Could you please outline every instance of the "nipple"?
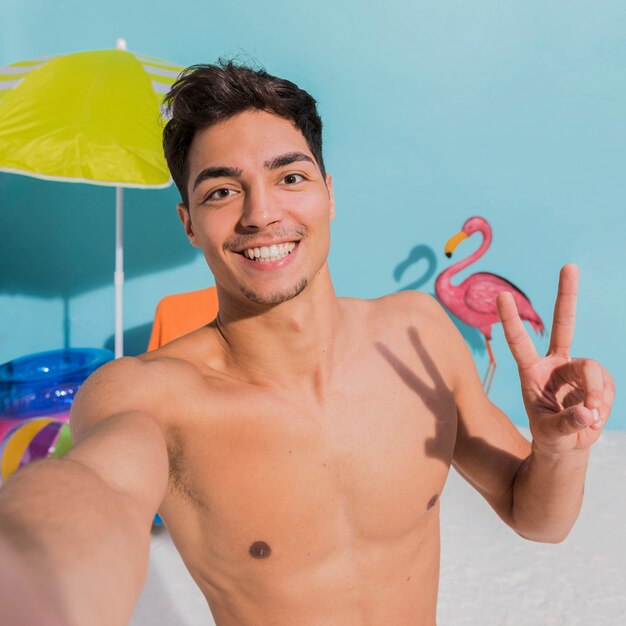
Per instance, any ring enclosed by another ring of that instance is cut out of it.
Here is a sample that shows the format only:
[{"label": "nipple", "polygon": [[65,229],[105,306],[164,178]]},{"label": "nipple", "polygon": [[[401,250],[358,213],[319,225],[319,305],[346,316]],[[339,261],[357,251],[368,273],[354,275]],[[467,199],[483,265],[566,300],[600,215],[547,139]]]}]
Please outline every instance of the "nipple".
[{"label": "nipple", "polygon": [[429,510],[433,507],[434,507],[437,502],[438,498],[438,494],[435,494],[429,501],[427,505],[427,510]]},{"label": "nipple", "polygon": [[250,547],[249,551],[250,555],[254,558],[261,559],[269,557],[271,553],[271,548],[266,542],[262,541],[255,541]]}]

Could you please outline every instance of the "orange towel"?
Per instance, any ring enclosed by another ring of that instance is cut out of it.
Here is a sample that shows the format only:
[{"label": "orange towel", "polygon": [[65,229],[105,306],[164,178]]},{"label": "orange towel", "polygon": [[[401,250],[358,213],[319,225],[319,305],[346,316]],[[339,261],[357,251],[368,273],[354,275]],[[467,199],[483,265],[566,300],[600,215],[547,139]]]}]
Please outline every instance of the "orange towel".
[{"label": "orange towel", "polygon": [[216,317],[218,310],[217,292],[215,286],[200,290],[166,296],[158,303],[148,346],[148,351],[158,348],[173,340],[197,329],[209,323]]}]

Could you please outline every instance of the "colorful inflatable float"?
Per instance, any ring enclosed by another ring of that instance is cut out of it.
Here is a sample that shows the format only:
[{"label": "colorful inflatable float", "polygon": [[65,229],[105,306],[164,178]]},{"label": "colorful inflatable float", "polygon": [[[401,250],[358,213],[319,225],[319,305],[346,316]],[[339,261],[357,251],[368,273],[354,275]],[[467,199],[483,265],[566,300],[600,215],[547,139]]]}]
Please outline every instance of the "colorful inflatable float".
[{"label": "colorful inflatable float", "polygon": [[108,350],[89,348],[75,348],[37,353],[19,358],[0,365],[0,484],[16,471],[34,460],[51,456],[56,457],[62,456],[72,445],[69,427],[69,411],[76,393],[85,379],[100,366],[114,358],[114,354]]}]

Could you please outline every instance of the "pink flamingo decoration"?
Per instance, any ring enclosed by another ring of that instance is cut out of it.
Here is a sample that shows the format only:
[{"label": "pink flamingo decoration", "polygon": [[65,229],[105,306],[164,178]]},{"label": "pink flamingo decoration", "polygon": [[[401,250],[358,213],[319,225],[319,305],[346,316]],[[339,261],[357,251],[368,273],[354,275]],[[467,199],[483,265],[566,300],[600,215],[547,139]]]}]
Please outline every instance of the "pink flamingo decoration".
[{"label": "pink flamingo decoration", "polygon": [[500,292],[508,291],[513,295],[521,319],[528,321],[537,333],[544,334],[544,324],[525,294],[509,281],[495,274],[484,272],[474,273],[457,286],[451,284],[451,278],[483,256],[491,244],[492,232],[489,223],[483,218],[477,216],[468,219],[463,226],[462,230],[447,241],[445,248],[445,254],[449,259],[460,242],[478,231],[483,234],[483,241],[480,247],[470,256],[454,264],[439,275],[435,283],[435,291],[439,299],[449,311],[470,326],[477,328],[484,336],[489,359],[489,364],[482,383],[488,394],[496,371],[496,364],[490,344],[493,324],[500,322],[495,299]]}]

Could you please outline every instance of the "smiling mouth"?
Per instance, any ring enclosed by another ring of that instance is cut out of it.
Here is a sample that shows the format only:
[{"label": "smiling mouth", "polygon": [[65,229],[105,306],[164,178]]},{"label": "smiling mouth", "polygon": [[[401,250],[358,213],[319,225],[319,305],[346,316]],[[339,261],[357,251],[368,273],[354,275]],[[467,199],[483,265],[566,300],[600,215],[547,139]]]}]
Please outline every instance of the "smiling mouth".
[{"label": "smiling mouth", "polygon": [[242,251],[240,254],[253,261],[260,262],[272,262],[286,257],[296,248],[296,242],[288,242],[286,243],[274,244],[270,246],[254,247],[248,248]]}]

